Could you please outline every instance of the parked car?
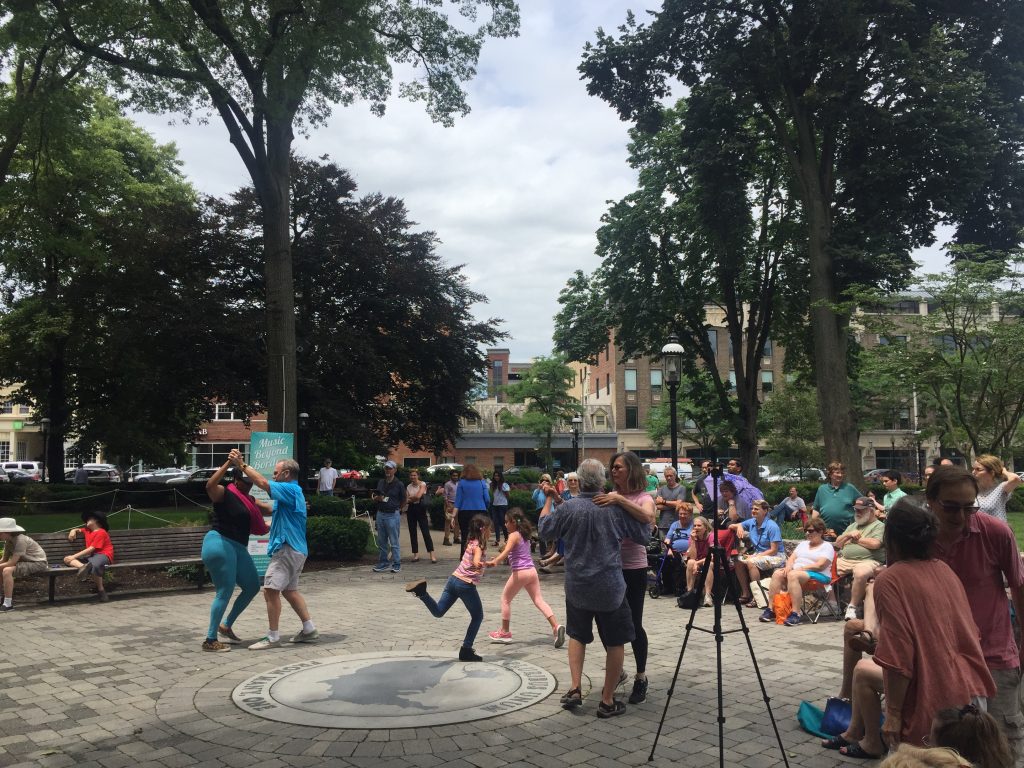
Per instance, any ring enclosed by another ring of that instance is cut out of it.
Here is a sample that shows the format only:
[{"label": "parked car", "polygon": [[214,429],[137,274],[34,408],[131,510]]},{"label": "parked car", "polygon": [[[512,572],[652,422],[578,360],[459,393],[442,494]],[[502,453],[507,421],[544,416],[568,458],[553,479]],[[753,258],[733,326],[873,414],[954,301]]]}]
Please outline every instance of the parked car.
[{"label": "parked car", "polygon": [[758,470],[758,475],[761,480],[767,480],[771,473],[769,468],[765,465],[759,465]]},{"label": "parked car", "polygon": [[197,470],[186,476],[181,476],[172,478],[166,481],[165,485],[176,485],[200,483],[205,484],[219,468],[206,468]]},{"label": "parked car", "polygon": [[349,480],[357,480],[362,479],[368,476],[368,473],[359,470],[349,469],[338,469],[339,477],[340,479]]},{"label": "parked car", "polygon": [[453,463],[444,463],[427,466],[425,470],[426,473],[435,472],[446,472],[457,471],[461,472],[463,468],[463,464]]},{"label": "parked car", "polygon": [[[87,464],[82,465],[88,474],[88,483],[116,483],[121,481],[121,476],[119,470],[114,465],[106,464]],[[73,483],[76,469],[70,469],[65,472],[65,481]]]},{"label": "parked car", "polygon": [[19,469],[5,469],[6,473],[11,483],[27,484],[30,483],[41,482],[41,477],[29,473]]},{"label": "parked car", "polygon": [[769,476],[768,480],[774,482],[826,482],[827,478],[826,473],[821,468],[806,467],[804,468],[794,468],[788,469],[778,474]]},{"label": "parked car", "polygon": [[[877,484],[881,483],[882,475],[889,470],[882,468],[875,468],[865,472],[864,477],[865,483],[872,484]],[[912,471],[897,470],[905,482],[917,483],[919,479],[919,473]]]},{"label": "parked car", "polygon": [[[535,472],[541,474],[546,472],[545,468],[528,466],[514,466],[503,470],[505,477],[520,475],[523,471]],[[455,465],[457,469],[461,470],[461,465]]]},{"label": "parked car", "polygon": [[0,483],[7,483],[11,481],[7,474],[6,470],[0,469]]},{"label": "parked car", "polygon": [[184,470],[173,467],[158,469],[147,472],[141,473],[135,476],[134,482],[166,483],[173,478],[178,477],[187,478],[192,473],[188,470]]},{"label": "parked car", "polygon": [[7,471],[16,470],[32,475],[35,480],[41,480],[42,476],[43,466],[42,462],[34,461],[8,461],[0,464],[0,468]]}]

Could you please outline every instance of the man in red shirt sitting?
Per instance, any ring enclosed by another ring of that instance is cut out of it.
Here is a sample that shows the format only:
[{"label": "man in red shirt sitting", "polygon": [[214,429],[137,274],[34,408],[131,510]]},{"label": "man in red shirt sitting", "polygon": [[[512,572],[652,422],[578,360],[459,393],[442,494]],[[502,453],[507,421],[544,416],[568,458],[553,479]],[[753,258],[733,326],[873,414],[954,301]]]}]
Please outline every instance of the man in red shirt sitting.
[{"label": "man in red shirt sitting", "polygon": [[81,515],[85,526],[80,529],[72,529],[67,538],[73,543],[80,531],[83,535],[85,548],[75,554],[64,558],[65,565],[79,568],[79,576],[90,574],[95,582],[99,600],[106,603],[109,599],[104,588],[103,575],[106,567],[113,562],[114,552],[109,533],[109,527],[105,514],[101,512],[86,512]]}]

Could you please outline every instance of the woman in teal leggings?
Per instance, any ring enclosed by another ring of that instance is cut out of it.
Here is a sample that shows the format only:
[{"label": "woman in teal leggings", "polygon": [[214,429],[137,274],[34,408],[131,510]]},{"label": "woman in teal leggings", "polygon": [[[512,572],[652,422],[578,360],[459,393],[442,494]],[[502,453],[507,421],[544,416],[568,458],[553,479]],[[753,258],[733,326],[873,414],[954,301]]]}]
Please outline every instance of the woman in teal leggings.
[{"label": "woman in teal leggings", "polygon": [[[212,528],[204,538],[201,556],[216,588],[216,593],[211,607],[209,627],[202,647],[202,651],[217,652],[231,651],[231,644],[241,642],[232,628],[234,622],[259,592],[260,584],[256,568],[247,549],[251,523],[250,505],[256,506],[256,502],[248,495],[252,485],[243,474],[232,472],[232,487],[221,486],[221,481],[228,472],[231,462],[226,462],[207,482],[205,490],[213,503]],[[242,588],[225,621],[221,623],[236,585]],[[217,639],[219,634],[225,641]]]}]

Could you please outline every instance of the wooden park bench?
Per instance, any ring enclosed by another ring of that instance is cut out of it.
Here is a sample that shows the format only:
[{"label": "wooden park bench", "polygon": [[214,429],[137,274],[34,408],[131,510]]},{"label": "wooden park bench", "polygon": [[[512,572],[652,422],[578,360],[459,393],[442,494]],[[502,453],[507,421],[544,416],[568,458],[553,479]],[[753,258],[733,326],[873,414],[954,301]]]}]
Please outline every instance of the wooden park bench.
[{"label": "wooden park bench", "polygon": [[[151,568],[184,565],[202,565],[201,553],[203,538],[210,529],[206,526],[196,527],[175,527],[120,530],[111,530],[110,535],[116,559],[109,569],[130,568]],[[81,551],[84,547],[83,537],[79,535],[73,543],[68,541],[67,532],[59,533],[29,534],[42,547],[47,555],[49,570],[37,576],[49,578],[48,602],[55,603],[55,582],[57,577],[77,574],[77,569],[64,565],[63,558]],[[202,588],[205,581],[206,571],[202,568],[197,588]]]}]

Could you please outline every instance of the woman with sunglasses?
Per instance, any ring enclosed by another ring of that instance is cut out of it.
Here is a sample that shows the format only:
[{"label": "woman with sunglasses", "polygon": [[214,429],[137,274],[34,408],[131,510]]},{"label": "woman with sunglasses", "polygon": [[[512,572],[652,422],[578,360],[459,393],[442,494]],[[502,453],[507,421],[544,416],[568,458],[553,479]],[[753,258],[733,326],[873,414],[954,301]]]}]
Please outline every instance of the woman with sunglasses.
[{"label": "woman with sunglasses", "polygon": [[1021,482],[1021,478],[1016,474],[1007,470],[1000,459],[994,455],[986,454],[975,459],[972,465],[972,473],[978,485],[977,504],[981,512],[991,515],[1005,523],[1007,519],[1006,504],[1010,495]]},{"label": "woman with sunglasses", "polygon": [[799,543],[787,560],[785,566],[775,571],[772,575],[768,605],[758,620],[765,623],[775,621],[773,606],[775,595],[788,590],[792,603],[792,611],[783,623],[787,626],[799,625],[802,621],[800,610],[803,596],[803,585],[813,580],[827,585],[831,580],[831,565],[835,555],[833,545],[823,539],[826,529],[825,524],[821,518],[813,518],[806,524],[804,529],[806,540]]},{"label": "woman with sunglasses", "polygon": [[[987,667],[963,585],[947,564],[931,557],[938,531],[938,521],[931,510],[906,497],[896,503],[887,518],[884,537],[888,566],[875,578],[874,601],[880,630],[874,658],[860,661],[854,671],[851,725],[843,734],[822,742],[824,746],[854,758],[879,759],[889,747],[894,749],[901,743],[923,746],[930,732],[934,715],[947,707],[960,707],[995,694],[995,685]],[[885,695],[885,723],[878,729],[881,712],[880,693]]]}]

